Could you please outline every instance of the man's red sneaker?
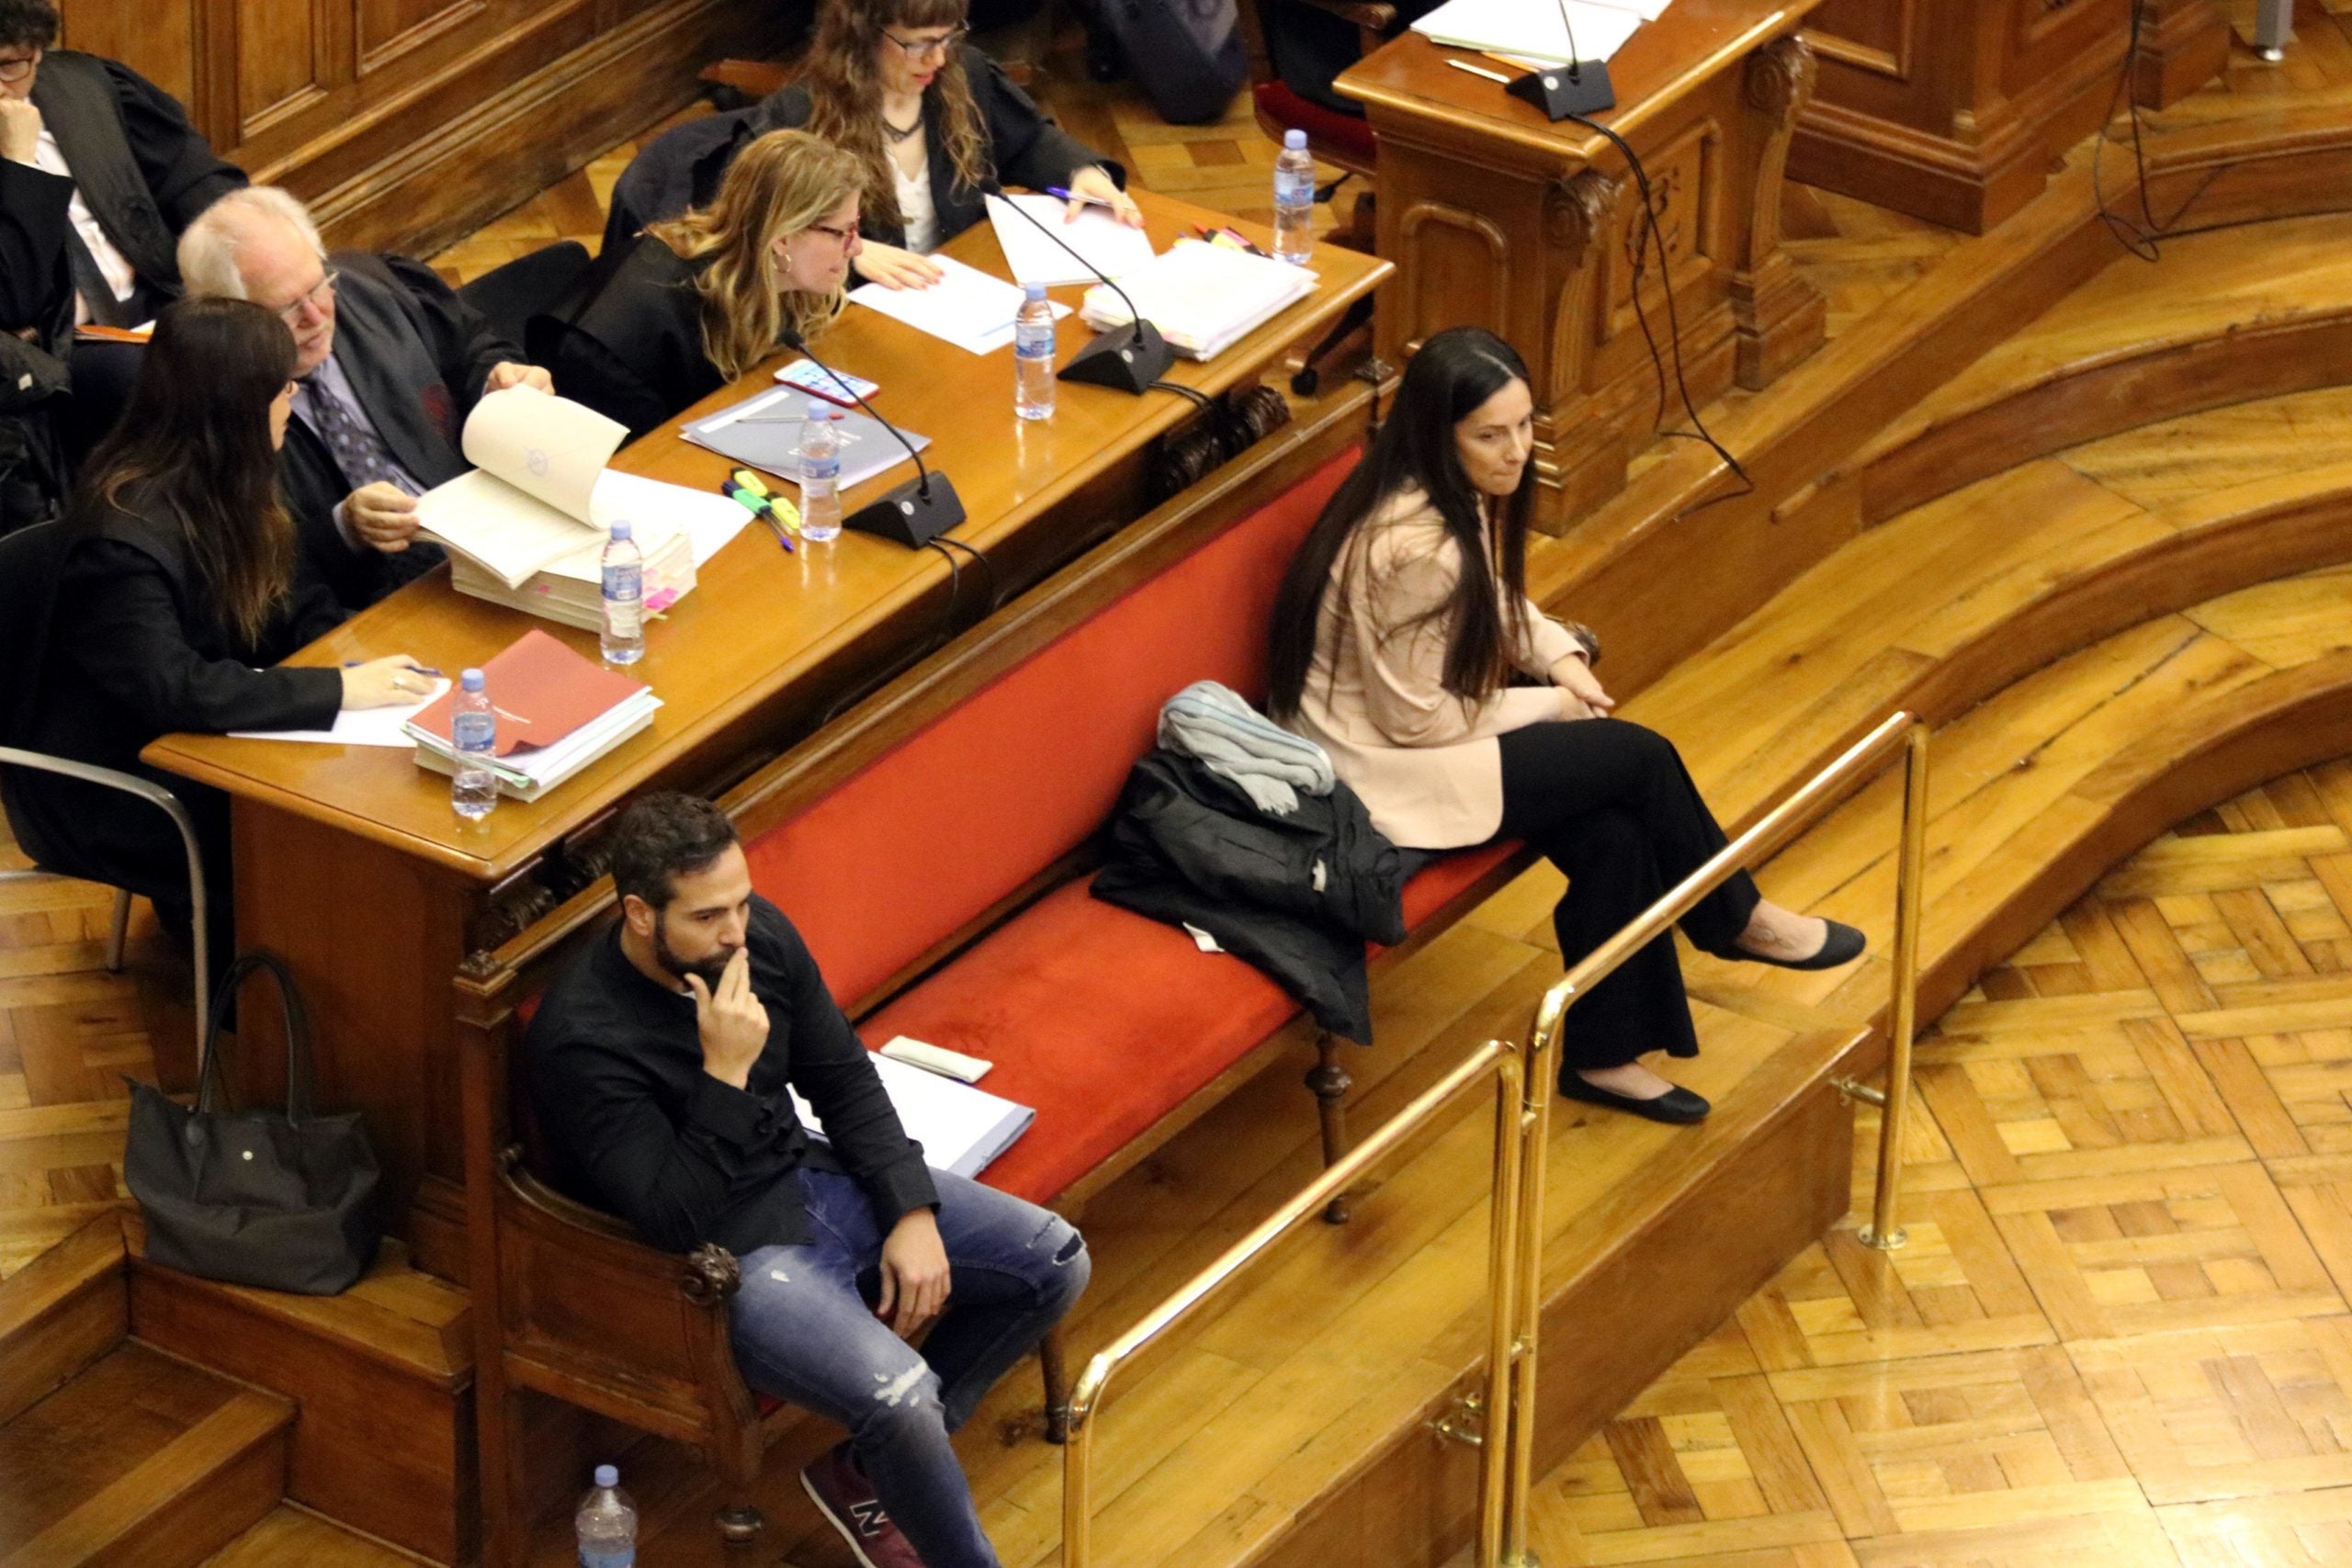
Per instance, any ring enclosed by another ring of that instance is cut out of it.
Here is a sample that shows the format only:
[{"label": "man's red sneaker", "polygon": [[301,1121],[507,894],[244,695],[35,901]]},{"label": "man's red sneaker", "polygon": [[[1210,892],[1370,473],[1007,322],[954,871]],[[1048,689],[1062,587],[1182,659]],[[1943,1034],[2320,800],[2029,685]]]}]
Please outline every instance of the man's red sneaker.
[{"label": "man's red sneaker", "polygon": [[888,1519],[866,1478],[855,1464],[849,1442],[842,1442],[811,1462],[801,1472],[802,1486],[826,1520],[840,1533],[864,1568],[924,1568],[920,1558],[899,1528]]}]

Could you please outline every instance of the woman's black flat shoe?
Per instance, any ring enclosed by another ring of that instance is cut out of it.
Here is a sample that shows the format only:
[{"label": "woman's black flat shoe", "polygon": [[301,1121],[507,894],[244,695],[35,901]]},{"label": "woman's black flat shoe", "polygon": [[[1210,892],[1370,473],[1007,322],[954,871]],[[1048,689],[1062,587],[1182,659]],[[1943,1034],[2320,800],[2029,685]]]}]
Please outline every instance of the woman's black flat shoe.
[{"label": "woman's black flat shoe", "polygon": [[1793,970],[1809,971],[1826,970],[1844,965],[1859,958],[1866,949],[1867,938],[1860,930],[1835,920],[1826,920],[1826,936],[1822,948],[1810,957],[1799,960],[1784,959],[1754,953],[1736,947],[1722,956],[1737,961],[1753,962]]},{"label": "woman's black flat shoe", "polygon": [[1566,1098],[1626,1112],[1668,1124],[1690,1124],[1706,1118],[1712,1108],[1707,1099],[1678,1086],[1655,1098],[1640,1099],[1617,1094],[1591,1084],[1572,1071],[1562,1077],[1559,1089]]}]

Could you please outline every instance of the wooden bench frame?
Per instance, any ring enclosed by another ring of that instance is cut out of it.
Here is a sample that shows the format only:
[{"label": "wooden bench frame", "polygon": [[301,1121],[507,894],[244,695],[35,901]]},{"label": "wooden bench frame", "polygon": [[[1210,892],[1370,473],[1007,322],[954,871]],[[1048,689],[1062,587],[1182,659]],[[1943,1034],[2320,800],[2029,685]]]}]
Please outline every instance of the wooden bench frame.
[{"label": "wooden bench frame", "polygon": [[[503,947],[469,964],[455,980],[466,1160],[469,1277],[476,1338],[476,1396],[489,1562],[520,1563],[530,1534],[519,1400],[535,1393],[702,1450],[726,1489],[718,1525],[731,1539],[748,1539],[761,1525],[750,1500],[765,1450],[799,1415],[789,1406],[763,1413],[736,1368],[728,1338],[727,1303],[740,1282],[734,1258],[709,1245],[684,1258],[649,1247],[626,1224],[557,1193],[529,1171],[509,1106],[521,1009],[617,916],[608,877],[592,885]],[[1141,583],[1172,568],[1233,523],[1294,487],[1345,447],[1372,399],[1369,388],[1352,388],[1237,462],[1108,541],[1031,593],[892,681],[843,716],[720,798],[747,841],[810,807],[890,750]],[[1295,1033],[1284,1025],[1052,1201],[1069,1215],[1291,1049]],[[1084,853],[1063,858],[857,1000],[852,1017],[865,1018],[1035,900],[1087,869]],[[1347,1152],[1345,1041],[1318,1032],[1317,1065],[1308,1071],[1327,1163]],[[1407,942],[1374,960],[1391,964],[1422,946],[1516,875],[1532,859],[1523,852],[1501,861],[1420,920]],[[1042,1348],[1050,1438],[1067,1395],[1057,1333]]]}]

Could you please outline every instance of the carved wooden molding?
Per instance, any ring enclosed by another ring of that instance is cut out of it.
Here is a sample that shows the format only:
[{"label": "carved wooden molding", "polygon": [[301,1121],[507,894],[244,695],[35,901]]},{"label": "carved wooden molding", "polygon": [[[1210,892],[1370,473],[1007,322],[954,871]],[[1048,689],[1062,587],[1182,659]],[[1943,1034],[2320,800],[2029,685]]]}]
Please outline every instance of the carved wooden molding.
[{"label": "carved wooden molding", "polygon": [[1763,258],[1779,254],[1784,177],[1790,148],[1803,108],[1811,100],[1818,71],[1815,54],[1802,37],[1792,35],[1778,39],[1748,59],[1744,90],[1748,106],[1768,120],[1771,128],[1758,168],[1745,250],[1734,264],[1744,272],[1752,272]]},{"label": "carved wooden molding", "polygon": [[740,1262],[732,1253],[707,1242],[687,1256],[679,1284],[686,1299],[698,1306],[711,1307],[728,1302],[741,1288]]},{"label": "carved wooden molding", "polygon": [[[1454,230],[1476,238],[1491,257],[1491,284],[1486,320],[1476,323],[1508,336],[1505,305],[1511,296],[1511,257],[1507,235],[1493,220],[1480,214],[1445,203],[1424,201],[1410,207],[1402,216],[1398,230],[1407,254],[1421,243],[1422,231],[1431,226]],[[1423,321],[1420,299],[1408,296],[1411,343],[1417,344],[1433,330]],[[1404,269],[1406,276],[1430,276],[1430,269],[1418,264]],[[1466,323],[1456,320],[1437,323],[1438,328]]]},{"label": "carved wooden molding", "polygon": [[1601,240],[1614,226],[1614,216],[1625,197],[1626,185],[1589,168],[1554,185],[1547,196],[1545,224],[1548,243],[1566,270],[1553,300],[1550,362],[1544,400],[1548,408],[1579,392],[1594,333],[1593,299],[1602,268]]}]

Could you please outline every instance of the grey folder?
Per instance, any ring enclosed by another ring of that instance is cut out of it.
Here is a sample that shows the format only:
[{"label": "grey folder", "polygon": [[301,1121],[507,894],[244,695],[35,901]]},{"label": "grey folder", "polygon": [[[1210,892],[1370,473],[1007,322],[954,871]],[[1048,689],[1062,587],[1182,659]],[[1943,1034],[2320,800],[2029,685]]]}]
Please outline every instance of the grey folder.
[{"label": "grey folder", "polygon": [[[782,392],[766,392],[682,427],[684,439],[790,482],[797,483],[797,451],[808,395],[793,388]],[[841,488],[845,491],[908,458],[906,449],[876,418],[842,409],[834,422],[841,446]],[[930,446],[930,437],[904,431],[908,442],[919,449]]]}]

